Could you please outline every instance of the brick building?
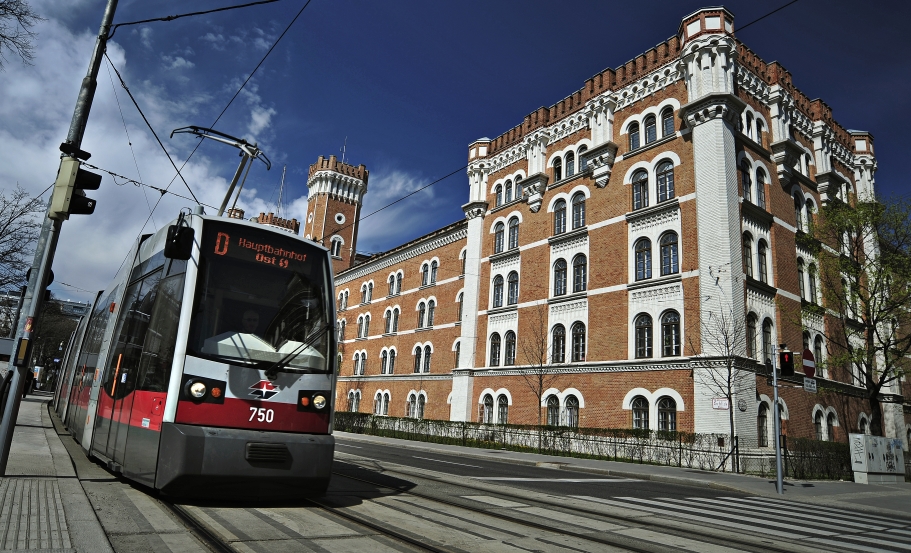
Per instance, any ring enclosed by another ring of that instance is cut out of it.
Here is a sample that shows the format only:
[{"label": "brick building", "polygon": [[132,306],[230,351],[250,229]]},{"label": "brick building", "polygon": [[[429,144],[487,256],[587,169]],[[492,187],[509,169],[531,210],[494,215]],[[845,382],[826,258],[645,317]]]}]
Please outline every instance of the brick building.
[{"label": "brick building", "polygon": [[[821,382],[845,393],[813,395],[793,386],[781,390],[785,434],[838,440],[869,425],[864,403],[849,396],[859,390],[826,372],[827,345],[818,330],[829,321],[802,315],[801,304],[820,303],[814,256],[798,240],[819,208],[830,201],[851,201],[873,195],[876,163],[871,134],[842,128],[823,101],[806,98],[780,63],[767,63],[734,37],[734,16],[722,8],[708,8],[684,17],[676,35],[616,69],[603,70],[554,106],[539,108],[500,136],[470,144],[465,219],[366,259],[356,255],[357,221],[368,178],[366,169],[322,158],[311,167],[306,236],[330,244],[335,260],[341,363],[337,408],[395,416],[533,424],[541,414],[550,424],[728,433],[729,413],[715,400],[723,394],[711,384],[712,362],[727,354],[717,338],[720,325],[728,325],[743,337],[734,348],[753,370],[739,383],[732,406],[738,435],[762,447],[771,442],[771,391],[762,367],[782,342],[798,353],[808,347],[817,353]],[[911,439],[911,404],[883,404],[886,435]],[[890,391],[911,398],[908,382]]]}]

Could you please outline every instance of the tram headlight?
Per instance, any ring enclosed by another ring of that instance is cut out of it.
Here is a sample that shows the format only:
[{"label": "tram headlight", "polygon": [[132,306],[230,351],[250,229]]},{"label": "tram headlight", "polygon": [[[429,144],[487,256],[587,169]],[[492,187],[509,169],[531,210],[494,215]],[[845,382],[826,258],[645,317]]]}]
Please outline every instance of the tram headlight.
[{"label": "tram headlight", "polygon": [[206,385],[203,382],[197,381],[191,383],[188,388],[188,392],[190,396],[194,398],[199,399],[205,396],[207,391]]},{"label": "tram headlight", "polygon": [[325,396],[321,395],[314,395],[313,398],[313,407],[318,410],[323,410],[327,405],[327,401]]}]

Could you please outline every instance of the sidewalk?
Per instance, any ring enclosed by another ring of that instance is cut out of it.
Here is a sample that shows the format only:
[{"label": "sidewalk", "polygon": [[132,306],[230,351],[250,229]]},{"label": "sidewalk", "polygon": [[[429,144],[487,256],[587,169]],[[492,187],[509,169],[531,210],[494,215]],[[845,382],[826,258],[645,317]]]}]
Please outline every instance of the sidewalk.
[{"label": "sidewalk", "polygon": [[420,442],[341,432],[335,432],[337,438],[389,445],[416,450],[444,452],[464,457],[593,473],[598,474],[699,487],[703,487],[820,505],[851,508],[888,515],[895,515],[911,518],[911,483],[888,485],[868,485],[839,481],[807,481],[785,480],[783,495],[779,496],[775,489],[775,479],[674,467],[555,456]]}]

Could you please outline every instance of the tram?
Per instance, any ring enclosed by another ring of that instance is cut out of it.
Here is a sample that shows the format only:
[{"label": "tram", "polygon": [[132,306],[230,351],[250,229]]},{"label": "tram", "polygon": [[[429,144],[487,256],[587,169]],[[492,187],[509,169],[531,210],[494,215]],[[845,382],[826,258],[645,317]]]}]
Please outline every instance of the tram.
[{"label": "tram", "polygon": [[183,215],[154,234],[141,236],[109,287],[98,294],[89,317],[84,317],[72,340],[58,383],[54,407],[69,431],[89,455],[104,462],[110,470],[169,495],[242,498],[321,492],[328,486],[334,454],[333,409],[337,357],[332,271],[328,249],[284,229],[237,219],[208,216],[198,207],[196,213]]}]

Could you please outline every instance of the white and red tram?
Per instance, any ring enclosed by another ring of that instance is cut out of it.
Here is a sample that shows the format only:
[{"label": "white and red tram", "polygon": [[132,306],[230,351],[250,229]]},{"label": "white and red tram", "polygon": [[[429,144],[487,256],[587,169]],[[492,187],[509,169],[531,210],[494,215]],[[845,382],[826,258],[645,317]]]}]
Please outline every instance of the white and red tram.
[{"label": "white and red tram", "polygon": [[108,289],[99,293],[91,313],[77,329],[59,381],[55,406],[62,421],[86,451],[126,477],[169,494],[240,497],[323,491],[329,483],[334,450],[332,430],[337,351],[331,265],[328,249],[279,228],[198,213],[177,219],[169,239],[167,225],[154,235],[142,235]]}]

